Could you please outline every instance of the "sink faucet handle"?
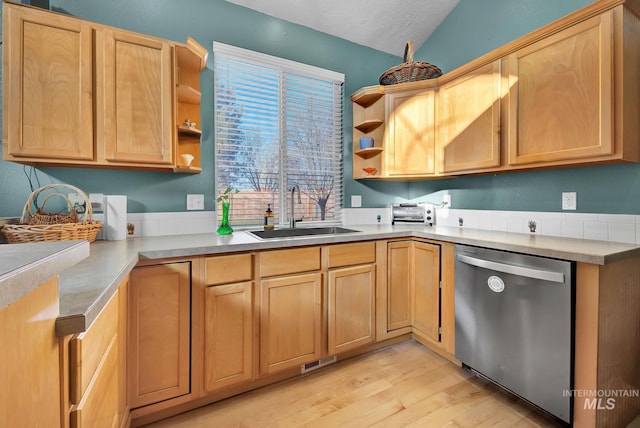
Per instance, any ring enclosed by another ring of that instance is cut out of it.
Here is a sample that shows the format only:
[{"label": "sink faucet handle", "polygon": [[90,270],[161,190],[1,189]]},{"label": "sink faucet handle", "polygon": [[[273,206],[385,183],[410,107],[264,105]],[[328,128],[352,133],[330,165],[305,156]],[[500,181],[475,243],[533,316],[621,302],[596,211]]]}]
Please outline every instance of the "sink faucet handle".
[{"label": "sink faucet handle", "polygon": [[297,190],[298,201],[298,205],[302,203],[301,198],[300,189],[298,184],[295,184],[291,189],[291,207],[290,226],[291,228],[295,228],[296,221],[295,216],[294,200],[294,196]]}]

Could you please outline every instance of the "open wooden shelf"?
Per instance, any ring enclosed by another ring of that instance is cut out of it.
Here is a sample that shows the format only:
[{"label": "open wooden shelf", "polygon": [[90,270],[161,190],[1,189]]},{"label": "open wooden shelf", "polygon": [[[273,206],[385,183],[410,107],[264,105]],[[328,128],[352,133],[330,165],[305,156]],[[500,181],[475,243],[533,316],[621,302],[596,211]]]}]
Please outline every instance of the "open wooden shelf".
[{"label": "open wooden shelf", "polygon": [[381,98],[384,94],[384,88],[381,86],[371,86],[360,89],[353,94],[351,96],[352,101],[363,107],[367,107],[371,105]]},{"label": "open wooden shelf", "polygon": [[177,142],[174,155],[177,163],[181,163],[181,156],[186,154],[194,156],[191,166],[175,165],[174,172],[179,173],[196,174],[202,172],[200,149],[202,130],[195,127],[184,125],[201,121],[201,108],[200,75],[206,64],[208,51],[189,36],[185,45],[180,45],[176,47],[175,64],[176,87],[175,96],[176,101],[175,118],[176,127],[175,132]]},{"label": "open wooden shelf", "polygon": [[367,120],[356,125],[353,127],[364,133],[368,133],[376,129],[380,126],[384,124],[384,120],[372,119],[371,120]]},{"label": "open wooden shelf", "polygon": [[354,153],[354,154],[364,159],[366,159],[370,158],[379,154],[383,151],[383,149],[379,147],[371,147],[373,148],[369,148],[358,150]]},{"label": "open wooden shelf", "polygon": [[201,94],[198,90],[193,88],[190,86],[182,84],[177,84],[177,96],[178,102],[190,104],[199,105],[200,104]]},{"label": "open wooden shelf", "polygon": [[200,129],[196,128],[191,128],[183,125],[179,125],[178,128],[178,132],[181,134],[186,135],[199,136],[203,133]]},{"label": "open wooden shelf", "polygon": [[174,168],[174,172],[179,173],[191,173],[195,174],[203,172],[201,168],[196,166],[185,166],[179,165],[175,167]]}]

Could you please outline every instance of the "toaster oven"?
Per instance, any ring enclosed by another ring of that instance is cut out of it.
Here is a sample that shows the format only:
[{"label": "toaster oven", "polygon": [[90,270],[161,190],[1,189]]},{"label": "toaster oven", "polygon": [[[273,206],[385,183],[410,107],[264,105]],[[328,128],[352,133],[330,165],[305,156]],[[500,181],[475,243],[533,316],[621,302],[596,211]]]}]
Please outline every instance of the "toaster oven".
[{"label": "toaster oven", "polygon": [[429,226],[435,226],[435,209],[433,204],[411,203],[395,203],[391,205],[391,224],[393,225],[397,222],[422,223]]}]

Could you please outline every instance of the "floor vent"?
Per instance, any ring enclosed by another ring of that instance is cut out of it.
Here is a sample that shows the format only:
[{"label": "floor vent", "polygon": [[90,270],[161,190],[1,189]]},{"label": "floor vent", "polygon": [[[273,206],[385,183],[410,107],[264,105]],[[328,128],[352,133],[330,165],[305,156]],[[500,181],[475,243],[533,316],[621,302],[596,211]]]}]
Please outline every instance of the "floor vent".
[{"label": "floor vent", "polygon": [[301,374],[303,374],[320,368],[333,363],[337,362],[337,358],[335,355],[301,365]]}]

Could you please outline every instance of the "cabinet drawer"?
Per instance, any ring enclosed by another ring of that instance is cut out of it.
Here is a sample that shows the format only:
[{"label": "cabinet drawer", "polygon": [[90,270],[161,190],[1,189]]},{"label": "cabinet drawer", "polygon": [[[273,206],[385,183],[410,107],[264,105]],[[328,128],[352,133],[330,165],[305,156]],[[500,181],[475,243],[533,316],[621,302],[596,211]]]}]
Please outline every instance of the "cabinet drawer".
[{"label": "cabinet drawer", "polygon": [[108,344],[104,354],[104,358],[100,360],[93,380],[88,386],[86,393],[79,402],[77,406],[70,414],[70,424],[71,428],[95,427],[113,427],[118,426],[119,413],[114,410],[118,408],[118,382],[114,381],[117,371],[118,357],[117,338],[113,338]]},{"label": "cabinet drawer", "polygon": [[320,247],[309,247],[307,248],[301,248],[271,251],[260,253],[260,276],[265,277],[281,275],[300,272],[306,272],[320,269]]},{"label": "cabinet drawer", "polygon": [[86,391],[113,339],[117,335],[118,321],[118,293],[116,293],[102,311],[89,329],[85,332],[74,336],[70,341],[70,399],[73,404],[78,404]]},{"label": "cabinet drawer", "polygon": [[205,285],[211,285],[226,284],[238,282],[248,281],[252,280],[253,274],[252,262],[253,258],[252,254],[239,254],[235,255],[229,255],[205,258]]},{"label": "cabinet drawer", "polygon": [[375,263],[375,242],[364,242],[362,243],[353,243],[328,246],[328,267],[332,268],[360,264]]}]

